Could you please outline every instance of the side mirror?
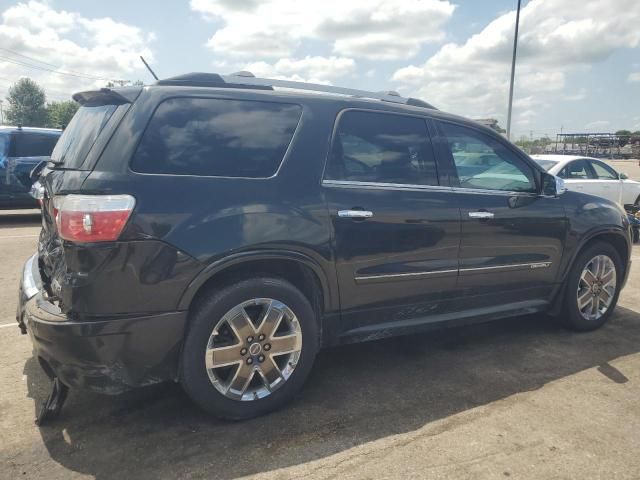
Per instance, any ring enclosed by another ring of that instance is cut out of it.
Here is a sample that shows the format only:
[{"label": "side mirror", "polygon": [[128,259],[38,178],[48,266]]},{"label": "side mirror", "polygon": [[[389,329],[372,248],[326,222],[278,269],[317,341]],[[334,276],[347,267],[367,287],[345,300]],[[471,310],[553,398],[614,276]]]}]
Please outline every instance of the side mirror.
[{"label": "side mirror", "polygon": [[619,179],[624,180],[628,179],[629,178],[627,174],[623,172],[620,172],[619,175]]},{"label": "side mirror", "polygon": [[566,189],[564,181],[562,178],[549,174],[543,174],[542,185],[542,194],[546,196],[558,196],[565,193],[567,189]]},{"label": "side mirror", "polygon": [[42,171],[48,162],[43,160],[43,161],[39,162],[30,172],[29,176],[32,183],[38,180]]}]

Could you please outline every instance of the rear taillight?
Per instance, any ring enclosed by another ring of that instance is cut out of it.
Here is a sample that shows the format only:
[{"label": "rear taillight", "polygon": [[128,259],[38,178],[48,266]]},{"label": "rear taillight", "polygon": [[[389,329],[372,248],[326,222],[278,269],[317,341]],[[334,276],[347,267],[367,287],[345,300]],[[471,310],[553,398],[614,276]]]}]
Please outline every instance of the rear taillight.
[{"label": "rear taillight", "polygon": [[135,198],[129,195],[79,195],[72,194],[56,197],[54,201],[54,213],[59,236],[65,240],[79,242],[101,242],[117,240],[124,228],[135,205]]}]

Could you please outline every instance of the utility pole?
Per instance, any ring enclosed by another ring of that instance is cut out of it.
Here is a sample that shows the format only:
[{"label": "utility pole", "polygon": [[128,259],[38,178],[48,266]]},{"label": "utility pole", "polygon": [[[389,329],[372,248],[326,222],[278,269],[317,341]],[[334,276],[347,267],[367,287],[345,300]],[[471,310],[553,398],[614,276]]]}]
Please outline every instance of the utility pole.
[{"label": "utility pole", "polygon": [[0,125],[3,125],[4,123],[3,103],[3,100],[0,100]]},{"label": "utility pole", "polygon": [[511,137],[511,129],[512,107],[514,84],[515,71],[516,59],[517,47],[518,35],[520,12],[521,4],[521,0],[518,0],[517,7],[516,21],[515,25],[514,42],[512,60],[511,74],[510,83],[509,98],[508,107],[507,130],[507,137],[510,141]]}]

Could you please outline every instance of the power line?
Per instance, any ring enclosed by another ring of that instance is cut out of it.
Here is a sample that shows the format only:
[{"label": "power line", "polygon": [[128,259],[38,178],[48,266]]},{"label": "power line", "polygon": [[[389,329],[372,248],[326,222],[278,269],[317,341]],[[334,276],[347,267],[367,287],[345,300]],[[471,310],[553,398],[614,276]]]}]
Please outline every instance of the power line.
[{"label": "power line", "polygon": [[47,71],[53,73],[69,76],[94,80],[110,81],[114,81],[116,80],[104,77],[69,72],[48,68],[40,65],[36,65],[18,60],[14,58],[3,56],[0,55],[0,59],[3,61],[18,65],[43,71]]},{"label": "power line", "polygon": [[[22,57],[31,61],[31,62],[35,62],[50,66],[57,70],[61,67],[60,66],[37,59],[6,48],[0,46],[0,50],[2,50],[16,56]],[[101,80],[106,79],[102,77],[73,70],[67,70],[68,73],[80,76],[89,77]],[[112,80],[111,78],[106,80]]]}]

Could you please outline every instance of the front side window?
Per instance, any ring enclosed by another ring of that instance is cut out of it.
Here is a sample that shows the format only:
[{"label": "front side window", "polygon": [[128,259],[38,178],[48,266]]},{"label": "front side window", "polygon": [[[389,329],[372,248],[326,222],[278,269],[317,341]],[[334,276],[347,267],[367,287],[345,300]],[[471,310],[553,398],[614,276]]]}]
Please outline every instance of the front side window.
[{"label": "front side window", "polygon": [[563,168],[560,173],[559,176],[564,179],[573,179],[582,180],[595,178],[588,163],[586,160],[573,160]]},{"label": "front side window", "polygon": [[461,188],[479,189],[518,192],[536,192],[536,186],[532,170],[525,162],[496,140],[471,128],[445,122],[439,123],[446,138],[449,151],[457,172]]},{"label": "front side window", "polygon": [[281,163],[297,126],[302,110],[300,105],[263,102],[199,98],[174,98],[162,102],[155,112],[134,155],[131,166],[134,171],[146,173],[185,175],[264,178],[274,175]]},{"label": "front side window", "polygon": [[618,175],[613,169],[606,165],[599,162],[591,161],[590,163],[593,169],[595,174],[598,179],[607,180],[618,180]]},{"label": "front side window", "polygon": [[13,143],[14,141],[12,156],[17,157],[46,157],[50,156],[59,137],[56,135],[52,135],[33,133],[17,133],[13,135]]},{"label": "front side window", "polygon": [[345,111],[340,117],[334,138],[325,174],[325,179],[349,181],[420,185],[438,185],[436,165],[425,121],[420,118],[393,114],[359,111]]}]

